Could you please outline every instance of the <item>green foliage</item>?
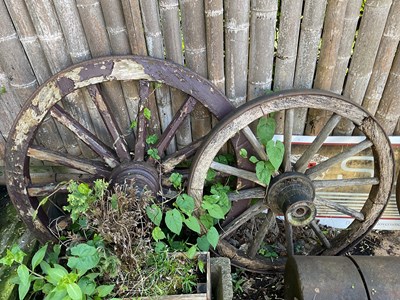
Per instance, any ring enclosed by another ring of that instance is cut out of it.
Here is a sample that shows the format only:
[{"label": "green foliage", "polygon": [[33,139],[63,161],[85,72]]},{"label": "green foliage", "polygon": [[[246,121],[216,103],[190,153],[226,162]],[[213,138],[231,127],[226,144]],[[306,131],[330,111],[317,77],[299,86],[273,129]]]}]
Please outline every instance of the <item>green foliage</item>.
[{"label": "green foliage", "polygon": [[0,95],[5,94],[7,91],[5,86],[1,86],[0,93]]},{"label": "green foliage", "polygon": [[246,149],[242,148],[241,150],[240,148],[239,154],[241,157],[246,158],[247,158],[247,156],[248,154]]},{"label": "green foliage", "polygon": [[169,180],[174,187],[176,189],[180,189],[182,186],[182,175],[178,173],[172,173],[169,178]]},{"label": "green foliage", "polygon": [[271,117],[261,117],[257,126],[257,136],[260,141],[263,145],[266,145],[273,137],[275,132],[276,124],[275,119]]},{"label": "green foliage", "polygon": [[266,145],[266,152],[268,156],[269,160],[269,161],[276,171],[279,168],[283,160],[284,152],[284,146],[282,142],[280,141],[276,141],[270,140]]},{"label": "green foliage", "polygon": [[157,135],[155,134],[151,135],[149,135],[146,139],[146,143],[150,145],[152,145],[156,143],[157,143],[158,139]]},{"label": "green foliage", "polygon": [[269,258],[273,260],[274,258],[278,258],[279,256],[277,252],[276,251],[276,247],[273,245],[267,245],[263,243],[261,247],[258,251],[259,254],[267,258]]},{"label": "green foliage", "polygon": [[131,129],[135,129],[137,126],[137,121],[135,120],[131,122],[130,127]]},{"label": "green foliage", "polygon": [[158,153],[158,149],[154,148],[150,148],[149,150],[148,148],[147,154],[151,157],[156,160],[159,160],[160,158],[160,157]]},{"label": "green foliage", "polygon": [[151,112],[149,108],[145,107],[143,110],[143,114],[144,116],[147,120],[151,120]]}]

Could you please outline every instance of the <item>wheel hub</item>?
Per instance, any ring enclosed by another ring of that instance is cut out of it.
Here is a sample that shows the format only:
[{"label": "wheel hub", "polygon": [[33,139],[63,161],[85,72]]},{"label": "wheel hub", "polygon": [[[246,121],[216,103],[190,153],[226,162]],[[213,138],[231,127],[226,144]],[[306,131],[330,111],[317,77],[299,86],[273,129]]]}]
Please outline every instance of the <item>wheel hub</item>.
[{"label": "wheel hub", "polygon": [[137,188],[139,194],[143,193],[146,190],[150,190],[155,196],[160,189],[158,173],[156,169],[152,166],[147,163],[143,162],[131,162],[122,164],[113,170],[110,177],[110,181],[114,184],[122,184],[131,185]]},{"label": "wheel hub", "polygon": [[288,222],[294,226],[303,226],[308,224],[313,221],[316,215],[316,208],[313,202],[315,195],[315,189],[310,179],[303,174],[295,172],[290,172],[288,173],[284,173],[272,179],[268,192],[268,203],[271,210],[278,215],[284,215]]}]

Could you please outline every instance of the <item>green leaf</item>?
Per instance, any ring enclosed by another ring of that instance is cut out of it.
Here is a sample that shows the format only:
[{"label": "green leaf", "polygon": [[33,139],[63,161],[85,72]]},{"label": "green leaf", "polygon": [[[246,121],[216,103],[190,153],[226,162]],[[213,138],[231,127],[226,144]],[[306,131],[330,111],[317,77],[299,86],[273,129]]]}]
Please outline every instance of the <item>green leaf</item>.
[{"label": "green leaf", "polygon": [[180,212],[176,209],[172,209],[174,210],[167,211],[166,214],[165,218],[165,222],[169,230],[174,233],[178,235],[180,234],[182,227],[182,216]]},{"label": "green leaf", "polygon": [[135,120],[131,122],[130,127],[131,129],[135,129],[137,126],[137,121]]},{"label": "green leaf", "polygon": [[41,261],[43,262],[40,262],[40,266],[44,274],[48,274],[49,269],[51,268],[49,264],[45,261]]},{"label": "green leaf", "polygon": [[113,210],[117,210],[118,208],[118,198],[116,194],[113,194],[111,197],[111,206]]},{"label": "green leaf", "polygon": [[54,268],[50,268],[48,271],[48,275],[46,277],[47,281],[53,284],[54,285],[58,285],[58,284],[62,278],[68,274],[69,273],[61,269]]},{"label": "green leaf", "polygon": [[146,209],[146,213],[149,218],[156,226],[160,226],[162,219],[162,212],[160,208],[160,207],[155,204],[150,205],[152,206],[147,206]]},{"label": "green leaf", "polygon": [[276,124],[275,119],[270,117],[261,117],[257,126],[257,136],[260,141],[263,145],[266,145],[273,137],[275,132]]},{"label": "green leaf", "polygon": [[198,248],[202,251],[208,251],[210,246],[210,244],[208,240],[206,235],[204,235],[202,236],[197,238],[197,242]]},{"label": "green leaf", "polygon": [[218,243],[219,238],[219,234],[215,227],[211,227],[208,231],[206,235],[207,237],[207,239],[211,246],[215,249]]},{"label": "green leaf", "polygon": [[156,143],[157,143],[158,139],[157,135],[155,134],[151,135],[149,135],[146,139],[146,143],[150,145],[152,145]]},{"label": "green leaf", "polygon": [[248,154],[246,149],[242,148],[241,150],[240,148],[239,154],[241,157],[246,158],[247,158],[247,156]]},{"label": "green leaf", "polygon": [[96,286],[95,282],[91,279],[86,276],[84,277],[82,277],[78,282],[78,284],[83,294],[90,296],[91,295],[94,293]]},{"label": "green leaf", "polygon": [[206,181],[213,181],[215,179],[216,175],[217,174],[215,170],[211,169],[210,168],[207,172]]},{"label": "green leaf", "polygon": [[255,156],[251,156],[249,159],[250,162],[255,163],[259,162],[259,161]]},{"label": "green leaf", "polygon": [[276,143],[272,140],[267,143],[266,148],[266,152],[268,156],[269,160],[276,171],[279,168],[283,160],[284,154],[284,144],[280,141],[276,141]]},{"label": "green leaf", "polygon": [[199,222],[196,217],[192,216],[189,216],[189,218],[184,220],[185,225],[190,229],[195,232],[199,234],[201,233],[200,225]]},{"label": "green leaf", "polygon": [[209,208],[207,210],[209,214],[209,215],[216,219],[224,219],[225,215],[223,210],[222,210],[221,206],[217,204],[214,204]]},{"label": "green leaf", "polygon": [[97,288],[98,296],[100,297],[104,297],[110,294],[112,291],[114,287],[114,285],[102,285],[98,287]]},{"label": "green leaf", "polygon": [[194,199],[190,196],[186,194],[182,194],[177,197],[176,203],[179,208],[183,212],[189,216],[193,213],[195,207],[195,203]]},{"label": "green leaf", "polygon": [[30,283],[30,277],[29,279],[30,274],[29,270],[25,265],[21,264],[17,269],[17,273],[20,280],[20,283],[24,285],[29,285]]},{"label": "green leaf", "polygon": [[203,224],[206,229],[210,229],[214,224],[214,220],[209,214],[205,214],[200,216],[200,222]]},{"label": "green leaf", "polygon": [[158,154],[158,149],[155,148],[151,148],[147,150],[147,154],[151,157],[156,160],[159,160],[160,158],[160,156]]},{"label": "green leaf", "polygon": [[40,263],[43,259],[46,253],[47,249],[47,244],[46,244],[37,251],[33,257],[31,262],[32,270],[34,270]]},{"label": "green leaf", "polygon": [[169,180],[174,187],[175,189],[179,189],[181,187],[182,181],[182,175],[179,173],[172,173],[169,178]]},{"label": "green leaf", "polygon": [[73,256],[69,258],[67,264],[70,268],[74,268],[78,270],[79,274],[82,275],[91,269],[97,266],[100,260],[100,258],[96,248],[92,246],[85,244],[80,244],[71,248],[71,253]]},{"label": "green leaf", "polygon": [[194,246],[191,246],[187,252],[186,253],[186,254],[189,259],[193,259],[196,254],[197,250],[197,245],[192,245]]},{"label": "green leaf", "polygon": [[165,239],[166,237],[164,233],[161,229],[161,228],[157,226],[153,229],[152,234],[153,239],[157,242],[160,240]]},{"label": "green leaf", "polygon": [[81,194],[88,195],[91,191],[91,190],[88,184],[84,183],[81,183],[80,185],[79,183],[78,190]]},{"label": "green leaf", "polygon": [[144,117],[148,120],[152,119],[151,118],[151,112],[146,106],[143,111]]},{"label": "green leaf", "polygon": [[199,259],[198,262],[198,267],[201,273],[204,273],[205,269],[205,265],[204,261]]},{"label": "green leaf", "polygon": [[39,280],[35,280],[33,286],[33,291],[36,292],[42,290],[45,284],[45,283],[44,279],[37,279]]},{"label": "green leaf", "polygon": [[166,249],[167,245],[163,242],[157,242],[154,248],[155,252],[156,253],[160,253]]},{"label": "green leaf", "polygon": [[68,283],[66,287],[68,295],[74,300],[81,300],[82,298],[82,292],[80,287],[75,283]]},{"label": "green leaf", "polygon": [[30,289],[30,282],[26,282],[28,283],[20,283],[18,287],[18,291],[19,297],[20,300],[23,300],[29,291]]},{"label": "green leaf", "polygon": [[271,177],[274,171],[274,169],[270,162],[260,161],[256,164],[256,174],[258,179],[265,184],[268,185],[270,182]]}]

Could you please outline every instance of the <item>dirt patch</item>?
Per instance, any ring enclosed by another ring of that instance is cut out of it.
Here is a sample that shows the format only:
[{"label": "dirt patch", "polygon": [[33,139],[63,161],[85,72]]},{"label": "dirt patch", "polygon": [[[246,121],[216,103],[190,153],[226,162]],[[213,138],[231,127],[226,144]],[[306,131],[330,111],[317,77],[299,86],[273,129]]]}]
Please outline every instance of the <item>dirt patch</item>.
[{"label": "dirt patch", "polygon": [[[284,299],[284,281],[283,274],[269,275],[259,274],[247,272],[241,270],[233,267],[232,269],[234,293],[234,300],[250,299],[253,300],[275,300]],[[363,240],[348,253],[348,255],[384,256],[400,256],[400,231],[383,231],[373,230]]]}]

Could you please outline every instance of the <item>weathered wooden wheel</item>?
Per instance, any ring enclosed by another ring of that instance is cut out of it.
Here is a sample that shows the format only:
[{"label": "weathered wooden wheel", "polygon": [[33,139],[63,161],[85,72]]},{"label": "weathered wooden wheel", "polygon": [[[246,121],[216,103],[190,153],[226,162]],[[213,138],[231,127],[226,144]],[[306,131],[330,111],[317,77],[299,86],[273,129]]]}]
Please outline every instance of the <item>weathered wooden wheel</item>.
[{"label": "weathered wooden wheel", "polygon": [[[38,207],[40,198],[55,193],[65,193],[65,186],[59,186],[60,182],[71,179],[91,182],[98,177],[119,182],[134,179],[139,187],[145,185],[155,193],[162,189],[162,176],[174,170],[180,164],[192,156],[201,142],[195,141],[176,151],[174,147],[167,151],[182,125],[198,103],[204,105],[218,120],[234,108],[220,91],[207,81],[189,70],[173,63],[146,57],[125,56],[127,57],[109,57],[92,60],[71,67],[55,75],[39,88],[24,105],[9,134],[6,152],[6,175],[8,192],[21,217],[32,231],[43,241],[53,238],[48,226],[53,222],[49,210],[39,207],[37,219],[33,220],[32,215]],[[163,114],[163,111],[145,111],[151,104],[149,99],[155,95],[159,97],[156,85],[162,85],[165,93],[169,95],[171,86],[172,103],[177,90],[186,99],[167,124],[157,142],[153,146],[153,157],[149,156],[146,139],[156,126],[152,123],[154,114]],[[38,133],[43,133],[43,125],[51,116],[57,126],[66,127],[73,133],[82,150],[83,155],[72,155],[63,149],[55,149],[50,145],[44,145]],[[104,92],[111,81],[119,81],[123,84],[136,84],[137,94],[137,114],[125,123],[121,120],[122,108]],[[83,103],[83,99],[78,99],[79,103],[63,100],[77,91],[87,95],[92,107],[103,121],[103,135],[88,130],[85,120],[78,119],[75,113]],[[63,167],[63,174],[53,174],[37,179],[34,175],[33,161],[40,166],[47,165]],[[137,126],[135,130],[129,130],[130,122],[136,119]],[[105,136],[112,142],[108,144],[103,140]],[[180,172],[185,173],[184,168]]]},{"label": "weathered wooden wheel", "polygon": [[[192,165],[188,187],[189,192],[200,206],[202,199],[205,179],[209,168],[221,173],[238,178],[238,190],[231,195],[233,211],[229,221],[220,225],[220,241],[216,250],[220,255],[230,257],[234,265],[258,272],[270,272],[283,271],[284,267],[285,257],[295,254],[339,255],[344,253],[362,239],[378,220],[388,201],[393,180],[394,168],[393,155],[389,141],[381,127],[365,110],[340,96],[327,92],[312,90],[293,90],[264,96],[249,102],[230,114],[213,129],[198,151]],[[223,165],[213,160],[222,147],[230,138],[237,152],[242,148],[254,153],[261,160],[267,160],[266,151],[248,125],[260,118],[277,111],[285,111],[284,138],[284,153],[283,162],[268,186],[257,178],[254,165],[236,154],[237,164],[232,166]],[[292,153],[292,135],[293,113],[295,108],[314,108],[333,114],[310,146],[296,158]],[[309,162],[315,158],[323,143],[338,123],[341,118],[347,118],[365,135],[365,139],[358,144],[328,159],[319,161],[315,166],[309,167]],[[369,151],[374,159],[374,176],[367,178],[348,178],[333,180],[318,180],[318,176],[337,163],[355,155],[363,151]],[[352,185],[366,186],[369,191],[368,198],[356,209],[320,197],[317,192],[326,188],[336,188]],[[334,236],[326,235],[315,217],[320,207],[328,207],[353,221],[347,228]],[[297,241],[306,230],[316,239],[312,245],[301,249]],[[273,255],[259,255],[264,243],[279,246]],[[233,235],[238,235],[244,226],[246,228],[239,239],[232,239]],[[276,233],[277,229],[283,234],[280,240]]]}]

